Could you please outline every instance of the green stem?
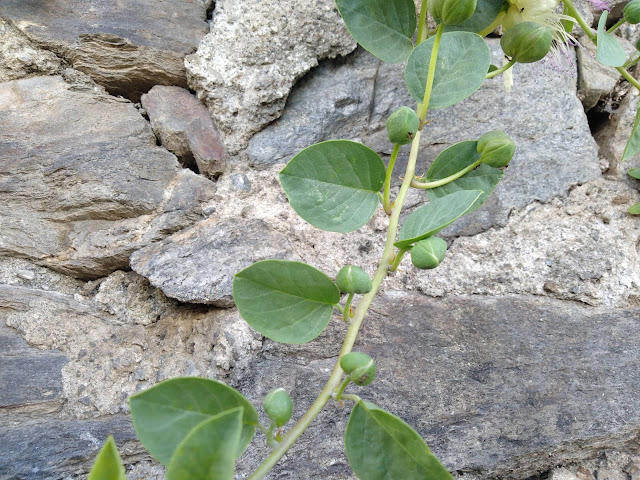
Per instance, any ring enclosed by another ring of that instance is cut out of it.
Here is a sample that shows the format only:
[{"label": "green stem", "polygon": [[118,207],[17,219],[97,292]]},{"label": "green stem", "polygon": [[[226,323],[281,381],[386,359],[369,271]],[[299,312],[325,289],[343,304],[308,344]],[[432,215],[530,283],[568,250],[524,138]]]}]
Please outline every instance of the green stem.
[{"label": "green stem", "polygon": [[508,63],[501,67],[493,71],[488,73],[485,78],[486,79],[490,79],[512,68],[516,61],[515,59],[511,59]]},{"label": "green stem", "polygon": [[575,19],[579,25],[591,41],[596,42],[596,35],[595,33],[580,14],[575,7],[572,0],[562,0],[567,10],[567,14]]},{"label": "green stem", "polygon": [[384,186],[383,206],[386,213],[390,216],[392,212],[391,204],[390,199],[390,187],[392,174],[393,170],[398,154],[400,146],[399,144],[394,144],[393,150],[388,164]]},{"label": "green stem", "polygon": [[[394,256],[394,244],[398,231],[400,215],[409,190],[411,181],[414,177],[421,135],[421,131],[417,131],[413,140],[408,162],[403,180],[389,220],[389,224],[384,251],[380,262],[372,281],[372,290],[363,296],[358,305],[345,337],[339,356],[328,380],[317,398],[305,413],[291,429],[283,436],[281,441],[251,476],[247,480],[262,480],[295,442],[321,411],[329,400],[341,381],[343,374],[340,364],[340,359],[346,354],[351,352],[364,318],[382,283],[388,274],[389,268]],[[433,48],[424,99],[422,121],[426,116],[427,110],[435,73],[435,67],[442,31],[440,26]]]},{"label": "green stem", "polygon": [[[438,55],[437,54],[444,29],[444,25],[440,24],[437,29],[430,61],[427,81],[424,98],[421,107],[419,118],[423,123],[426,118],[429,104],[432,91],[435,74],[435,69]],[[412,151],[413,149],[413,144],[412,145]],[[415,138],[413,143],[415,143]]]},{"label": "green stem", "polygon": [[341,399],[344,391],[351,382],[351,380],[348,376],[343,382],[338,390],[335,395],[334,398],[336,401],[340,402]]},{"label": "green stem", "polygon": [[640,55],[639,55],[635,58],[631,57],[623,66],[622,68],[627,69],[628,69],[634,66],[639,60],[640,62]]},{"label": "green stem", "polygon": [[615,24],[609,29],[608,28],[607,33],[611,33],[621,26],[626,22],[625,18],[623,17]]},{"label": "green stem", "polygon": [[396,253],[395,258],[391,266],[390,267],[390,271],[396,271],[400,264],[406,252],[407,252],[412,248],[410,247],[404,247],[399,249],[398,253]]},{"label": "green stem", "polygon": [[342,396],[342,399],[346,400],[350,400],[356,402],[354,403],[358,403],[362,401],[362,400],[358,395],[354,394],[346,394]]},{"label": "green stem", "polygon": [[267,440],[267,445],[272,448],[276,446],[277,444],[276,439],[275,439],[273,434],[275,427],[275,423],[272,422],[266,434]]},{"label": "green stem", "polygon": [[354,297],[354,293],[350,293],[347,298],[344,308],[343,317],[347,323],[349,323],[351,318],[351,305]]},{"label": "green stem", "polygon": [[482,160],[480,159],[465,168],[454,174],[446,178],[430,182],[419,182],[414,179],[411,183],[411,187],[419,189],[431,189],[443,186],[461,177],[467,173],[473,170],[482,164]]},{"label": "green stem", "polygon": [[616,70],[631,84],[639,91],[640,91],[640,83],[625,69],[621,67],[616,67]]},{"label": "green stem", "polygon": [[417,37],[417,45],[423,42],[427,37],[428,30],[427,25],[426,19],[427,9],[427,0],[422,0],[421,8],[420,10],[418,30]]}]

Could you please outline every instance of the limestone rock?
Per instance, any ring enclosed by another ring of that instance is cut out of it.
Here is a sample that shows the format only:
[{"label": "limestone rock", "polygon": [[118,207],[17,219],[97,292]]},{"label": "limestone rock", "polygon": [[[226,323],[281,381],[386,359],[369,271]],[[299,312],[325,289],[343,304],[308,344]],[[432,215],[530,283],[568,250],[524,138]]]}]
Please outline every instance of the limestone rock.
[{"label": "limestone rock", "polygon": [[96,278],[127,267],[130,252],[187,226],[201,218],[201,204],[211,198],[216,187],[212,182],[181,168],[173,155],[157,146],[151,128],[131,104],[89,91],[75,89],[58,77],[35,77],[0,84],[0,156],[12,161],[0,163],[0,254],[28,258],[57,270],[82,278]]},{"label": "limestone rock", "polygon": [[58,72],[61,67],[60,59],[53,53],[39,48],[31,43],[24,34],[0,17],[0,82],[12,80],[32,75],[43,74],[53,74]]},{"label": "limestone rock", "polygon": [[225,146],[229,155],[235,155],[244,148],[249,137],[280,116],[292,85],[323,58],[331,58],[351,52],[356,46],[343,24],[333,0],[299,0],[284,2],[277,0],[217,0],[214,10],[211,31],[200,44],[196,53],[187,57],[185,62],[190,86],[207,105],[217,125],[224,135]]},{"label": "limestone rock", "polygon": [[187,86],[183,61],[186,55],[194,52],[199,42],[208,31],[206,20],[207,7],[203,2],[186,0],[164,2],[161,9],[155,0],[138,0],[116,3],[104,0],[95,1],[89,6],[81,0],[51,0],[46,3],[45,9],[40,1],[2,0],[0,4],[0,15],[11,22],[37,44],[56,53],[77,69],[86,73],[111,93],[137,101],[141,95],[157,84]]},{"label": "limestone rock", "polygon": [[[493,297],[465,296],[434,300],[413,294],[393,293],[377,299],[363,328],[363,339],[355,347],[375,358],[379,370],[375,382],[365,389],[352,387],[347,390],[396,414],[413,426],[450,471],[458,472],[460,478],[503,479],[524,479],[563,463],[596,457],[603,448],[622,449],[632,447],[640,430],[640,407],[633,393],[639,380],[640,356],[637,348],[640,310],[595,309],[561,301],[532,297]],[[275,467],[273,478],[354,479],[343,452],[343,435],[350,409],[331,403],[287,454],[287,461]],[[259,359],[241,382],[241,391],[257,404],[272,387],[283,387],[291,393],[295,407],[294,420],[300,417],[322,387],[336,358],[311,358],[290,345],[288,352]],[[241,476],[253,470],[267,449],[257,444],[238,463]],[[332,345],[316,339],[320,351]]]},{"label": "limestone rock", "polygon": [[214,177],[223,172],[225,164],[225,153],[218,132],[207,110],[196,97],[183,88],[166,86],[155,86],[146,94],[141,97],[141,103],[149,117],[152,128],[164,147],[174,153],[179,159],[182,164],[209,177]]}]

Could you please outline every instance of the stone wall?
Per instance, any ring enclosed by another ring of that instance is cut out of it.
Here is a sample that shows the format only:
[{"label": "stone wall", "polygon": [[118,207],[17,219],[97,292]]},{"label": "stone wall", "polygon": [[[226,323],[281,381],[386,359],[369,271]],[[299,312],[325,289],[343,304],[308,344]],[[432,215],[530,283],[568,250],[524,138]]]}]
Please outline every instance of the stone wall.
[{"label": "stone wall", "polygon": [[[200,375],[229,382],[258,406],[268,390],[281,385],[292,393],[297,419],[316,396],[336,359],[345,327],[336,321],[310,345],[284,346],[262,338],[237,315],[231,294],[232,275],[256,260],[276,258],[306,261],[332,276],[348,261],[373,272],[383,247],[387,218],[382,211],[360,230],[346,235],[319,231],[302,221],[289,206],[276,174],[296,152],[314,142],[338,137],[362,141],[388,159],[391,149],[383,126],[391,110],[412,103],[404,85],[401,65],[384,65],[352,42],[331,0],[198,0],[105,2],[0,0],[0,480],[85,479],[98,448],[113,433],[131,479],[162,479],[163,471],[136,441],[128,412],[127,397],[164,379],[182,375]],[[625,211],[640,199],[638,184],[624,173],[640,161],[618,164],[639,100],[611,71],[599,67],[586,47],[537,65],[516,65],[510,93],[497,77],[456,107],[435,111],[424,131],[418,170],[423,172],[438,153],[451,144],[500,127],[515,139],[519,149],[492,198],[483,208],[443,232],[451,248],[440,269],[417,272],[407,260],[386,281],[365,325],[357,347],[377,358],[380,376],[361,396],[392,411],[413,425],[456,477],[468,479],[640,480],[640,220]],[[330,404],[269,478],[290,479],[353,479],[341,445],[349,409]],[[238,478],[246,478],[267,452],[260,433],[238,464]],[[411,192],[408,213],[425,203],[426,195]],[[590,20],[600,16],[585,1],[579,5]],[[501,62],[497,38],[488,39],[496,62]],[[626,42],[636,42],[635,29],[620,32]],[[409,148],[401,149],[399,164],[405,163]],[[614,17],[624,2],[612,2]]]}]

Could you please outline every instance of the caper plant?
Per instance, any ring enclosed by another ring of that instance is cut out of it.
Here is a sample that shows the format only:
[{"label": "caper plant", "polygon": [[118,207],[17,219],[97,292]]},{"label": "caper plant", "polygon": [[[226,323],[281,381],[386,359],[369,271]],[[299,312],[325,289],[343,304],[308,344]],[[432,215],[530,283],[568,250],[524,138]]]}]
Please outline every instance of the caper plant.
[{"label": "caper plant", "polygon": [[[236,461],[253,439],[256,428],[263,432],[271,452],[249,478],[263,480],[329,401],[345,402],[352,407],[344,438],[347,458],[357,478],[364,480],[449,480],[451,476],[420,437],[405,421],[352,393],[345,393],[351,384],[362,387],[372,384],[376,375],[375,362],[367,353],[351,351],[367,312],[385,278],[397,268],[407,251],[416,269],[435,269],[444,259],[448,244],[435,235],[459,218],[479,208],[496,187],[515,152],[515,143],[501,130],[452,145],[437,156],[422,179],[415,174],[421,136],[430,110],[445,108],[468,98],[489,78],[508,73],[515,63],[537,62],[569,40],[575,23],[597,44],[597,59],[615,68],[637,89],[640,85],[626,70],[640,59],[639,53],[628,59],[612,32],[625,22],[640,23],[640,0],[633,0],[625,7],[623,20],[606,30],[607,12],[603,13],[595,33],[579,14],[571,0],[564,0],[561,14],[557,0],[423,0],[418,19],[413,0],[335,0],[349,32],[366,50],[387,63],[406,63],[404,71],[407,89],[418,105],[414,108],[402,106],[389,116],[386,127],[393,148],[387,167],[377,153],[356,141],[332,140],[309,146],[294,156],[280,173],[280,180],[292,208],[313,227],[335,232],[351,232],[367,224],[380,206],[389,217],[384,250],[373,279],[359,266],[345,265],[333,278],[306,263],[280,260],[262,260],[235,274],[233,285],[234,300],[241,316],[256,330],[273,341],[296,344],[313,341],[335,317],[349,324],[340,353],[331,374],[314,402],[292,427],[286,428],[295,408],[287,391],[276,386],[264,399],[263,407],[271,425],[261,425],[257,410],[243,395],[220,381],[191,377],[166,380],[130,398],[134,427],[141,442],[158,462],[166,466],[168,480],[233,479]],[[113,442],[110,438],[98,457],[89,479],[124,479],[124,471]],[[398,153],[403,145],[410,145],[409,159],[399,191],[392,200],[391,181]],[[483,37],[502,25],[503,66],[491,65],[490,50]],[[425,190],[429,202],[412,212],[400,226],[400,217],[410,188]],[[637,119],[624,159],[640,153],[640,133]],[[429,13],[437,26],[430,32],[426,18]]]}]

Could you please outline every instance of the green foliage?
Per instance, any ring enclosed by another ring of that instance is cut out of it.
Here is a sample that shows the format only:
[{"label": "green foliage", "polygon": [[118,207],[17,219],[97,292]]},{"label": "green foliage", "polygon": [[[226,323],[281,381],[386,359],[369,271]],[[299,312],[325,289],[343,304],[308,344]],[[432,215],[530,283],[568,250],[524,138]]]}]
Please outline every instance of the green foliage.
[{"label": "green foliage", "polygon": [[614,67],[621,67],[626,61],[626,54],[618,39],[612,34],[607,33],[606,28],[606,23],[608,15],[608,11],[604,10],[602,13],[598,24],[597,37],[597,48],[596,59],[602,64]]},{"label": "green foliage", "polygon": [[274,423],[276,427],[283,427],[290,419],[293,412],[293,402],[287,391],[283,388],[277,388],[270,391],[264,399],[263,402],[263,408],[267,414],[270,420]]},{"label": "green foliage", "polygon": [[258,420],[258,415],[254,407],[239,393],[222,382],[201,378],[183,377],[165,381],[131,397],[130,405],[134,426],[137,436],[152,456],[163,465],[168,466],[177,448],[195,427],[223,413],[240,408],[242,412],[242,426],[239,441],[234,444],[236,458],[243,453],[253,437]]},{"label": "green foliage", "polygon": [[291,205],[302,218],[311,224],[324,230],[346,233],[358,229],[368,222],[375,212],[379,202],[378,192],[382,189],[386,173],[383,161],[374,151],[357,142],[339,140],[319,143],[306,148],[296,155],[280,173],[280,180]]},{"label": "green foliage", "polygon": [[552,41],[552,37],[551,28],[531,22],[523,22],[517,24],[510,28],[502,35],[500,43],[505,54],[520,63],[531,63],[536,62],[544,58],[551,49]]},{"label": "green foliage", "polygon": [[331,317],[333,308],[340,300],[340,292],[330,278],[320,271],[304,263],[280,260],[265,260],[253,264],[235,275],[233,282],[233,296],[240,315],[255,329],[267,337],[279,342],[293,344],[309,342],[318,336],[326,327]]},{"label": "green foliage", "polygon": [[350,464],[357,477],[361,480],[386,480],[391,479],[414,480],[448,480],[452,477],[431,452],[421,437],[407,424],[399,418],[368,402],[358,402],[352,410],[345,434],[345,449]]},{"label": "green foliage", "polygon": [[404,62],[413,51],[413,44],[411,39],[416,29],[416,17],[415,6],[412,0],[336,0],[336,3],[349,32],[358,43],[375,56],[388,63],[395,63]]},{"label": "green foliage", "polygon": [[117,450],[117,448],[113,437],[109,436],[103,447],[98,454],[88,477],[88,480],[126,480],[125,469]]},{"label": "green foliage", "polygon": [[640,215],[640,203],[637,203],[630,207],[629,206],[628,212],[633,215]]},{"label": "green foliage", "polygon": [[411,260],[414,266],[420,269],[431,269],[435,268],[444,260],[447,249],[447,244],[443,239],[436,237],[429,237],[416,243],[411,249]]},{"label": "green foliage", "polygon": [[193,428],[177,447],[167,469],[167,480],[233,480],[234,476],[235,464],[238,454],[243,427],[243,408],[240,407],[223,412],[204,421]]},{"label": "green foliage", "polygon": [[478,0],[476,8],[472,17],[463,23],[456,25],[447,25],[445,32],[446,31],[460,31],[460,30],[479,33],[489,28],[496,20],[498,16],[508,5],[507,0]]},{"label": "green foliage", "polygon": [[639,103],[635,118],[634,123],[631,134],[625,148],[622,159],[623,162],[633,157],[640,152],[640,105]]},{"label": "green foliage", "polygon": [[[489,47],[481,37],[474,33],[460,31],[443,33],[436,65],[433,88],[428,108],[437,109],[450,106],[463,100],[478,90],[484,81],[491,62]],[[410,94],[418,102],[422,102],[426,86],[430,59],[435,39],[431,37],[415,48],[408,61],[405,71],[405,80]]]},{"label": "green foliage", "polygon": [[636,179],[640,179],[640,168],[633,168],[628,171],[628,175]]}]

